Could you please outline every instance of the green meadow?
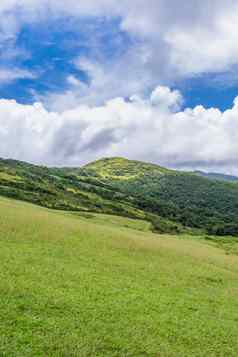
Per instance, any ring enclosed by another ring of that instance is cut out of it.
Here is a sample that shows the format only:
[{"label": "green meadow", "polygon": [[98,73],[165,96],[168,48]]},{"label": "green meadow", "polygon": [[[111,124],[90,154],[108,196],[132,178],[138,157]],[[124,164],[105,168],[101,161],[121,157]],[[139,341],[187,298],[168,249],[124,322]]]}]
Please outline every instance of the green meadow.
[{"label": "green meadow", "polygon": [[150,223],[108,215],[71,213],[53,211],[22,202],[0,198],[0,356],[13,357],[47,357],[94,356],[111,357],[115,356],[184,357],[238,357],[238,258],[237,241],[234,237],[227,247],[225,241],[208,237],[171,236],[152,233]]}]

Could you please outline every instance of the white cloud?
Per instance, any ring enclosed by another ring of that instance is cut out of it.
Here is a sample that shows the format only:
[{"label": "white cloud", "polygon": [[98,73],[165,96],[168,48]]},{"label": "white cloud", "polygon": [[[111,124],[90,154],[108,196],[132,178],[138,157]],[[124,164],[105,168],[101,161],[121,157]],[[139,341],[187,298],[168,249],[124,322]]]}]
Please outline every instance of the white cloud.
[{"label": "white cloud", "polygon": [[78,87],[84,86],[84,84],[78,79],[74,76],[73,75],[69,75],[67,78],[67,81],[70,85]]},{"label": "white cloud", "polygon": [[[206,109],[201,106],[191,109],[174,111],[174,105],[181,103],[181,96],[179,92],[159,87],[153,93],[150,99],[144,99],[134,95],[129,102],[120,97],[109,101],[102,106],[91,106],[81,105],[76,108],[59,113],[48,112],[42,104],[26,105],[19,104],[14,101],[0,100],[0,156],[53,165],[79,165],[104,156],[124,156],[129,158],[156,162],[166,166],[174,167],[224,171],[238,174],[237,164],[238,148],[237,134],[238,124],[238,98],[235,99],[233,107],[223,112],[215,108]],[[153,96],[160,99],[155,106]]]},{"label": "white cloud", "polygon": [[[114,0],[70,0],[66,2],[62,0],[0,0],[0,43],[5,40],[16,36],[23,23],[30,22],[39,22],[44,18],[52,19],[60,16],[87,17],[100,16],[105,18],[120,17],[120,29],[125,31],[135,40],[128,51],[112,62],[100,53],[99,59],[92,58],[84,59],[88,64],[85,70],[90,72],[91,82],[89,88],[78,88],[73,83],[71,89],[64,93],[62,97],[52,94],[48,100],[55,109],[57,101],[62,103],[61,109],[67,108],[67,101],[70,108],[78,103],[87,102],[97,104],[116,96],[126,96],[134,92],[142,93],[159,83],[164,84],[173,84],[175,80],[211,72],[229,72],[233,66],[238,64],[238,44],[237,40],[238,22],[238,6],[236,1],[230,0],[199,1],[195,0],[186,1],[170,0],[139,0],[135,1],[125,0],[118,1]],[[90,33],[88,37],[94,37]]]},{"label": "white cloud", "polygon": [[176,72],[174,74],[182,77],[202,73],[228,70],[232,65],[238,61],[238,45],[236,40],[238,27],[238,5],[236,1],[230,0],[225,1],[220,0],[208,1],[202,1],[192,0],[188,2],[183,2],[176,0],[150,0],[146,2],[142,0],[135,2],[127,2],[127,8],[124,13],[122,25],[124,29],[140,36],[150,45],[153,54],[153,58],[162,51],[169,68]]},{"label": "white cloud", "polygon": [[217,72],[229,70],[232,65],[237,64],[238,58],[237,32],[238,28],[238,5],[236,5],[231,8],[225,9],[224,13],[220,13],[213,19],[213,23],[204,27],[199,24],[189,29],[185,28],[175,29],[171,28],[167,33],[165,38],[171,49],[171,64],[177,67],[182,75],[197,73],[212,72]]},{"label": "white cloud", "polygon": [[132,54],[129,50],[121,59],[114,63],[106,60],[104,61],[98,61],[86,58],[78,58],[75,62],[76,68],[86,73],[89,79],[89,83],[80,82],[80,86],[75,86],[75,80],[72,81],[72,77],[71,75],[67,82],[72,86],[63,93],[47,93],[44,97],[40,98],[46,105],[46,106],[52,110],[62,111],[71,108],[73,108],[81,104],[96,105],[100,105],[111,98],[119,96],[130,97],[132,93],[142,93],[147,87],[151,85],[151,74],[149,75],[144,72],[140,75],[141,69],[141,58],[143,57],[144,53],[141,48],[137,49],[133,48]]},{"label": "white cloud", "polygon": [[162,86],[155,88],[151,95],[151,101],[152,105],[157,106],[162,110],[162,109],[169,110],[174,111],[172,110],[177,110],[181,107],[183,100],[181,93],[177,90],[172,91],[167,87],[160,87]]},{"label": "white cloud", "polygon": [[[75,107],[80,104],[98,105],[111,98],[118,96],[128,97],[132,93],[143,94],[158,84],[172,86],[178,80],[209,73],[222,73],[216,83],[227,81],[234,83],[234,68],[238,63],[238,43],[236,39],[238,28],[238,6],[234,0],[196,1],[183,2],[176,0],[139,0],[135,1],[123,0],[119,2],[115,0],[68,1],[52,0],[23,0],[17,5],[21,7],[21,15],[18,21],[40,21],[41,18],[50,14],[55,17],[68,15],[80,18],[86,16],[101,16],[105,18],[116,16],[121,19],[119,26],[121,30],[126,31],[132,40],[132,43],[126,51],[112,59],[104,53],[101,43],[97,43],[97,33],[88,33],[89,44],[93,40],[97,52],[87,58],[79,58],[75,62],[75,67],[88,73],[90,84],[78,86],[68,80],[71,85],[64,93],[48,93],[44,98],[40,98],[50,110],[64,110]],[[1,6],[9,9],[13,8],[14,0],[0,6],[1,15]]]},{"label": "white cloud", "polygon": [[13,82],[14,81],[20,79],[35,79],[36,77],[36,75],[27,70],[20,69],[18,68],[7,69],[2,68],[1,70],[0,68],[0,85]]}]

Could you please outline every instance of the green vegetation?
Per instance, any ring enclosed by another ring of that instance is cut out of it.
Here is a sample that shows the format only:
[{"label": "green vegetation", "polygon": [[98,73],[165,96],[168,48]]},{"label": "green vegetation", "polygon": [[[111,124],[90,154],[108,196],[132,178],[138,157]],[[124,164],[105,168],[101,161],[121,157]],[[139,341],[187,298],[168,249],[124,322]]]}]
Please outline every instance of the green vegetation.
[{"label": "green vegetation", "polygon": [[27,201],[50,208],[73,211],[85,211],[109,213],[136,218],[145,218],[145,213],[133,206],[132,199],[110,187],[110,186],[99,182],[96,178],[90,177],[83,170],[79,170],[81,175],[76,175],[71,173],[71,169],[59,169],[36,166],[22,162],[11,160],[0,160],[0,195]]},{"label": "green vegetation", "polygon": [[147,175],[149,173],[154,173],[158,175],[162,175],[167,173],[171,173],[173,171],[161,167],[157,165],[136,161],[124,159],[124,158],[117,157],[115,158],[108,158],[99,160],[89,164],[84,167],[85,169],[90,171],[97,176],[104,178],[114,179],[119,180],[123,179],[128,180],[135,179],[143,175]]},{"label": "green vegetation", "polygon": [[49,168],[36,166],[12,160],[0,160],[0,195],[27,201],[50,208],[71,211],[111,214],[124,217],[145,220],[153,224],[153,232],[180,234],[188,233],[197,234],[204,233],[221,236],[238,236],[238,183],[207,179],[196,173],[187,173],[169,170],[153,164],[127,160],[122,158],[101,159],[82,168]]},{"label": "green vegetation", "polygon": [[[175,233],[189,231],[182,226],[163,218],[149,212],[146,212],[139,208],[134,197],[124,193],[109,183],[104,182],[101,178],[97,176],[93,169],[86,167],[82,169],[78,168],[50,168],[37,166],[13,160],[0,160],[0,195],[30,202],[53,209],[83,212],[88,212],[112,214],[121,216],[150,221],[153,225],[155,231]],[[128,162],[122,175],[133,177],[136,171],[138,175],[137,168],[132,169],[137,162]],[[159,172],[167,172],[168,170],[153,165],[155,170]],[[144,173],[151,166],[147,164],[143,164]],[[126,161],[123,159],[116,159],[121,162]],[[103,170],[105,178],[106,167]],[[102,167],[105,165],[102,159]]]},{"label": "green vegetation", "polygon": [[0,356],[13,357],[52,357],[85,356],[119,357],[123,356],[176,357],[236,357],[238,353],[238,314],[237,285],[238,271],[237,240],[234,238],[229,241],[229,247],[233,246],[233,252],[227,250],[227,239],[195,237],[160,235],[149,232],[150,228],[146,222],[89,213],[75,213],[59,212],[17,201],[0,198]]},{"label": "green vegetation", "polygon": [[[133,161],[129,161],[130,165],[122,162],[129,162],[124,159],[120,161],[116,158],[101,160],[85,167],[97,178],[103,180],[103,183],[108,184],[124,193],[133,197],[135,206],[145,212],[149,212],[157,215],[156,222],[160,222],[161,217],[168,220],[168,224],[163,220],[161,227],[163,232],[163,224],[167,226],[169,232],[179,232],[183,231],[182,227],[190,227],[194,229],[205,230],[210,234],[217,235],[238,235],[238,184],[233,182],[218,181],[205,178],[193,173],[188,173],[162,169],[158,166]],[[127,180],[115,179],[115,167],[120,177],[127,173],[131,165],[135,166],[136,175]],[[107,175],[102,174],[105,170],[105,165],[107,169]],[[173,226],[172,222],[177,222],[177,227]],[[121,164],[121,170],[118,169]],[[110,169],[112,173],[110,177]]]},{"label": "green vegetation", "polygon": [[81,218],[89,219],[95,223],[101,224],[105,225],[105,221],[107,225],[116,226],[119,228],[123,228],[121,227],[135,229],[144,232],[148,232],[153,230],[153,227],[151,223],[147,221],[140,220],[127,218],[113,215],[98,214],[94,214],[81,212],[79,213],[74,213],[72,214],[76,215]]}]

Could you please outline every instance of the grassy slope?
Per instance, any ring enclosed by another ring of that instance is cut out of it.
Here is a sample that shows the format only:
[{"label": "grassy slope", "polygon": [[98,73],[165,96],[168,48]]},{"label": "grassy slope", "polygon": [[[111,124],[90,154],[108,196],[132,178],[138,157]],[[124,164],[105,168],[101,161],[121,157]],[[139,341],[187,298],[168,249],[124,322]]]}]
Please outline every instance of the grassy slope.
[{"label": "grassy slope", "polygon": [[[98,216],[89,218],[52,211],[32,205],[0,198],[0,355],[8,357],[83,356],[120,356],[203,357],[229,357],[238,355],[238,303],[237,299],[238,257],[234,255],[227,255],[224,250],[215,246],[213,242],[196,239],[178,238],[157,235],[125,227],[132,221],[119,218],[117,225],[107,216]],[[134,221],[133,228],[140,228]]]}]

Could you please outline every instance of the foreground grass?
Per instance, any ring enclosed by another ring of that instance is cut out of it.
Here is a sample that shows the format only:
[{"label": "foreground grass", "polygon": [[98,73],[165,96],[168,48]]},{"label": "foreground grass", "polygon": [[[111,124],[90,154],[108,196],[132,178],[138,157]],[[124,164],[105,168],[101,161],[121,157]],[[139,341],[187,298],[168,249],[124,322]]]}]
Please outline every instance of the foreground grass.
[{"label": "foreground grass", "polygon": [[166,237],[140,231],[127,220],[125,225],[120,219],[105,216],[88,219],[80,216],[62,214],[15,201],[0,199],[0,356],[14,357],[77,356],[154,356],[169,357],[214,356],[238,356],[238,283],[238,257],[234,255],[227,255],[224,250],[204,240]]}]

